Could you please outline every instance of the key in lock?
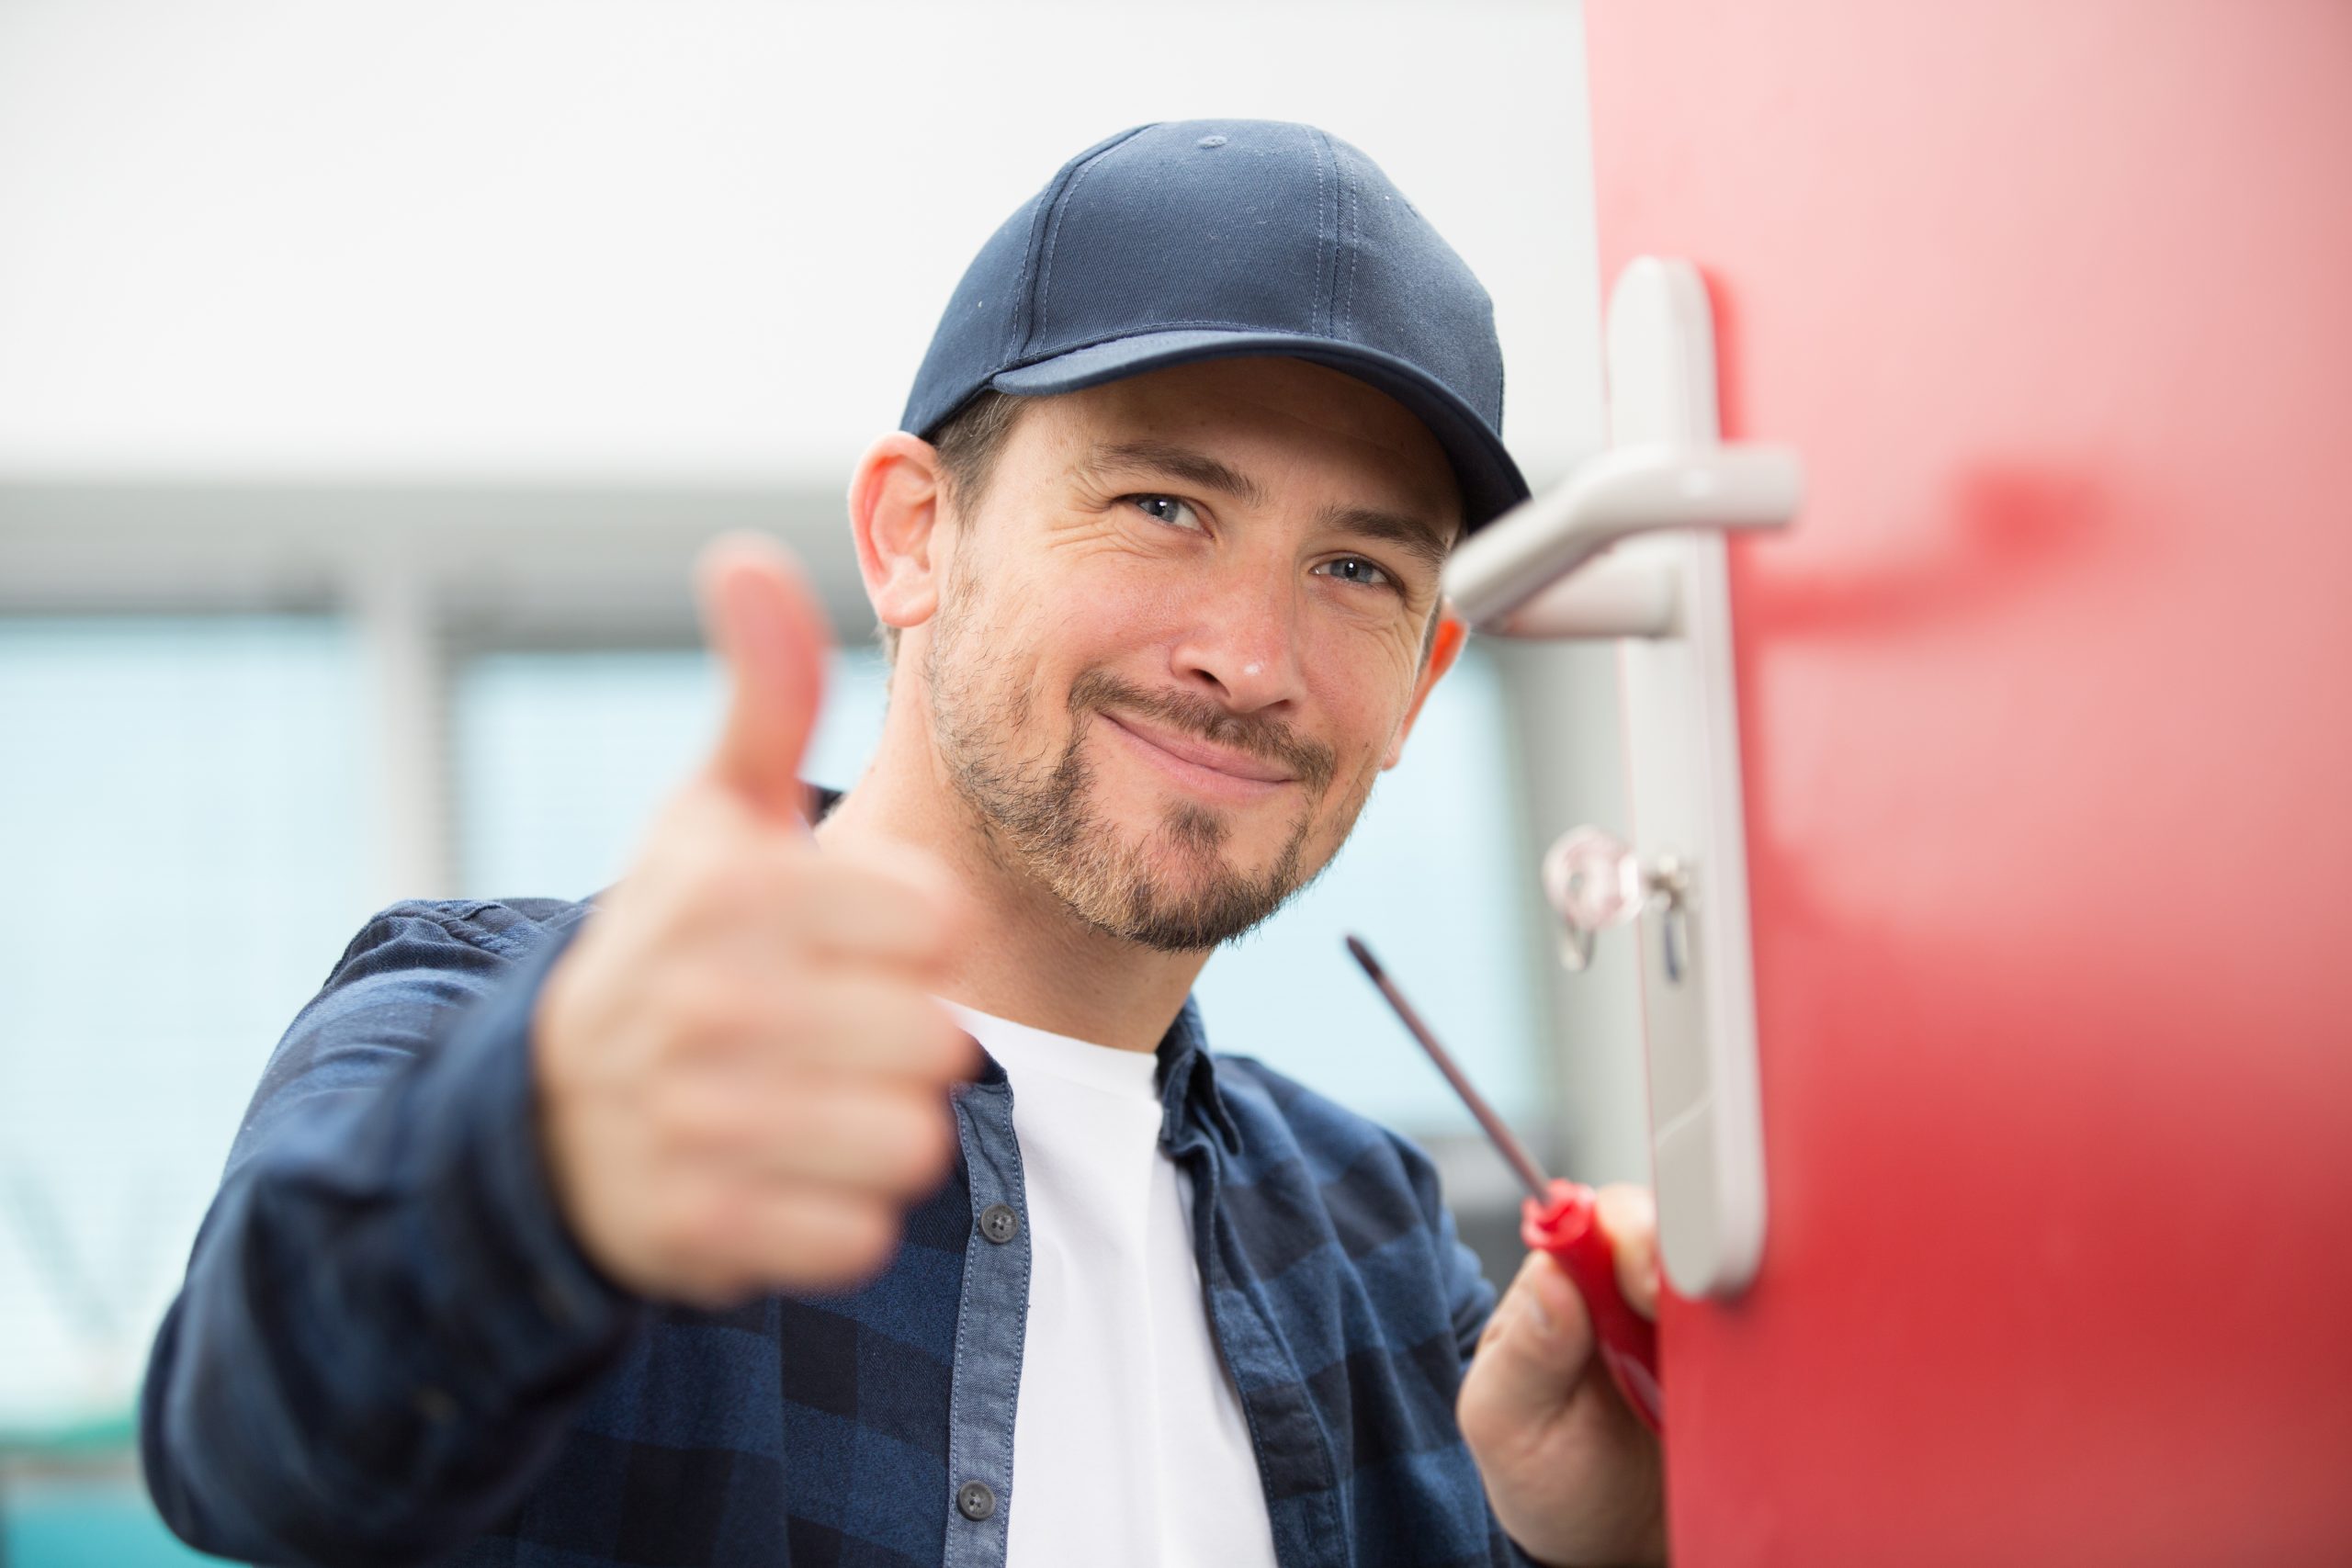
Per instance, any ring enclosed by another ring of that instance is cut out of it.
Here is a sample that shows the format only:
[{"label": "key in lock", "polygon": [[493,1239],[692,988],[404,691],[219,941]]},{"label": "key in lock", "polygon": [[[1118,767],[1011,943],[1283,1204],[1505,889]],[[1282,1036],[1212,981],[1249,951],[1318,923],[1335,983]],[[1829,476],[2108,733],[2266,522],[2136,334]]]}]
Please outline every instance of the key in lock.
[{"label": "key in lock", "polygon": [[1562,923],[1555,936],[1560,963],[1573,973],[1589,968],[1601,930],[1635,921],[1653,903],[1662,909],[1665,973],[1668,981],[1679,983],[1683,974],[1690,883],[1687,868],[1678,856],[1663,855],[1646,869],[1631,848],[1605,830],[1587,824],[1568,830],[1554,843],[1543,861],[1542,880],[1546,897]]}]

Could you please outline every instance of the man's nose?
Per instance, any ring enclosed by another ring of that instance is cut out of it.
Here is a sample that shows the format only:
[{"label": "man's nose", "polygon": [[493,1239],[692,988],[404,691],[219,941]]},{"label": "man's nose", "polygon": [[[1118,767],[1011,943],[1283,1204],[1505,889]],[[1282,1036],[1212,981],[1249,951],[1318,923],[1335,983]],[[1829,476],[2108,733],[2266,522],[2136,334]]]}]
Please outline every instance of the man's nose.
[{"label": "man's nose", "polygon": [[1299,651],[1299,594],[1283,572],[1260,563],[1256,570],[1223,574],[1189,608],[1191,614],[1170,653],[1173,671],[1186,687],[1209,686],[1228,707],[1238,712],[1267,708],[1299,695],[1304,684]]}]

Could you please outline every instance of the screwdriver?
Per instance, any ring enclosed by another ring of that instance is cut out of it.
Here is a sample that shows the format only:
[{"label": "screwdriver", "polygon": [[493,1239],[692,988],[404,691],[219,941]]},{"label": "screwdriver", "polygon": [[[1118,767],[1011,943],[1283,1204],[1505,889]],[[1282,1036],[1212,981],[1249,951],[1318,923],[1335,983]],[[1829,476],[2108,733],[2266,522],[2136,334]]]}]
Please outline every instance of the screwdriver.
[{"label": "screwdriver", "polygon": [[1594,1327],[1598,1352],[1627,1404],[1653,1432],[1662,1432],[1662,1396],[1654,1324],[1633,1309],[1619,1287],[1612,1247],[1597,1220],[1594,1190],[1580,1183],[1547,1178],[1519,1140],[1477,1091],[1406,999],[1363,942],[1351,933],[1345,938],[1347,948],[1454,1089],[1530,1193],[1522,1203],[1521,1240],[1532,1249],[1545,1252],[1563,1268],[1582,1295]]}]

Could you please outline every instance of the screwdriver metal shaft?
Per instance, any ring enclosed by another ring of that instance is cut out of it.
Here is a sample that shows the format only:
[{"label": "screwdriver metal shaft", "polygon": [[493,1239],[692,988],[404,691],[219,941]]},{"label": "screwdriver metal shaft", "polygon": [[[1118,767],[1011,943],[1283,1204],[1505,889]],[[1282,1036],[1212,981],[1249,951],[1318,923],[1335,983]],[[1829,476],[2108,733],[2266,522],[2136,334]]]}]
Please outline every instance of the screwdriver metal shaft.
[{"label": "screwdriver metal shaft", "polygon": [[1362,940],[1351,934],[1345,936],[1346,946],[1460,1097],[1533,1198],[1540,1203],[1551,1201],[1551,1181],[1502,1120],[1478,1093],[1389,978]]}]

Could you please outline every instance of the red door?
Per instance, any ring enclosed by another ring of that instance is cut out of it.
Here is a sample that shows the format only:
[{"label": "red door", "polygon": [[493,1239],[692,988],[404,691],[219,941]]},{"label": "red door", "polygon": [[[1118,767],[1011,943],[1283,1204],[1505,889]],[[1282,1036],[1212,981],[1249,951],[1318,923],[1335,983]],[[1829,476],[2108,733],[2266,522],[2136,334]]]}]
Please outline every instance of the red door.
[{"label": "red door", "polygon": [[1792,442],[1807,463],[1808,502],[1787,537],[1732,546],[1770,1219],[1761,1272],[1740,1301],[1668,1307],[1670,1524],[1679,1564],[2352,1562],[2352,6],[2014,0],[1895,7],[1856,0],[1592,0],[1587,17],[1604,276],[1643,252],[1692,258],[1715,296],[1725,438]]}]

